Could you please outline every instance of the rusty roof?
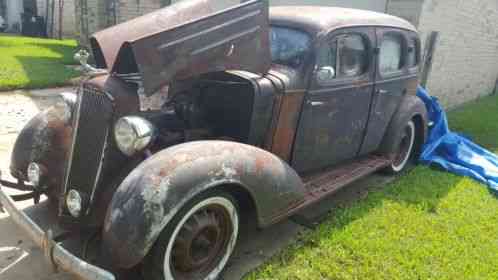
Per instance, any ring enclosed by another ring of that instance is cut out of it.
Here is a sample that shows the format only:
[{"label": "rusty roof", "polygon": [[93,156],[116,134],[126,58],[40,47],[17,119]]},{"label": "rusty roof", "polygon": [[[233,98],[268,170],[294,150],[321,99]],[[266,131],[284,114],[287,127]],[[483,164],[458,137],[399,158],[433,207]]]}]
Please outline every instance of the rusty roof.
[{"label": "rusty roof", "polygon": [[288,26],[303,30],[315,36],[319,36],[324,33],[337,29],[345,27],[362,26],[382,26],[398,28],[414,31],[416,32],[416,28],[410,23],[404,19],[386,14],[364,10],[322,6],[276,6],[270,8],[270,20],[272,24]]}]

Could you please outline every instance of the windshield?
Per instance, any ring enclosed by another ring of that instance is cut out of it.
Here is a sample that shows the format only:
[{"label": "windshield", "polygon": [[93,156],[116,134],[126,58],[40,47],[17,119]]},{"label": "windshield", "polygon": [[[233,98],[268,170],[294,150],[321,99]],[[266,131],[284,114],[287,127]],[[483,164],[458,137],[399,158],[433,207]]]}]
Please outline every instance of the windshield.
[{"label": "windshield", "polygon": [[293,68],[299,68],[304,62],[306,56],[310,49],[311,41],[310,36],[306,33],[293,29],[289,28],[272,26],[270,29],[270,38],[272,62],[278,64],[289,66]]}]

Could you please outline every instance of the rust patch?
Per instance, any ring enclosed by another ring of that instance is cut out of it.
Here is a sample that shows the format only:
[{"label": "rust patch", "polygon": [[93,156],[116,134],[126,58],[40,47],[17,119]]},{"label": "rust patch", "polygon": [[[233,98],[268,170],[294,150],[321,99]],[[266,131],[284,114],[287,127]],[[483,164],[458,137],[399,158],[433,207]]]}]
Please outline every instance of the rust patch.
[{"label": "rust patch", "polygon": [[304,90],[302,91],[297,91],[292,94],[285,94],[281,96],[281,100],[278,112],[278,117],[275,121],[275,127],[270,132],[272,135],[270,151],[284,160],[288,162],[290,161],[292,149],[300,112],[302,107],[302,103],[304,98]]},{"label": "rust patch", "polygon": [[418,77],[416,78],[410,79],[407,83],[407,95],[413,95],[415,96],[417,91],[417,87],[419,83],[419,81]]}]

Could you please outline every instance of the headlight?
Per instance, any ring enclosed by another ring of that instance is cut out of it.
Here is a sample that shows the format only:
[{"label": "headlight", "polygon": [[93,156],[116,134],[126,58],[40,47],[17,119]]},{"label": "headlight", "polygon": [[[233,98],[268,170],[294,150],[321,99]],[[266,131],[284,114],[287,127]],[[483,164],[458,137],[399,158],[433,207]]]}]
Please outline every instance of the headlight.
[{"label": "headlight", "polygon": [[119,119],[116,124],[114,128],[115,139],[119,149],[126,155],[131,156],[140,151],[146,148],[153,140],[155,133],[155,129],[152,123],[145,119],[141,117],[135,116],[127,116]]},{"label": "headlight", "polygon": [[81,213],[82,209],[83,200],[79,192],[73,189],[69,191],[66,197],[66,205],[69,212],[73,217],[79,217]]},{"label": "headlight", "polygon": [[46,171],[45,167],[39,164],[33,162],[28,165],[27,174],[27,176],[29,181],[32,185],[37,187],[40,186],[41,181]]}]

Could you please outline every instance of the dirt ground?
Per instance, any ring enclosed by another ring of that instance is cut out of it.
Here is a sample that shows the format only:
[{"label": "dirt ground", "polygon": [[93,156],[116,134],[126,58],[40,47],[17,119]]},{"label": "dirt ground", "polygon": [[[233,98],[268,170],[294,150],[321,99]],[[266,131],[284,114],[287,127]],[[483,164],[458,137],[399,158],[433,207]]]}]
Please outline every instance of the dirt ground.
[{"label": "dirt ground", "polygon": [[[287,220],[266,230],[251,229],[242,233],[239,242],[224,274],[222,279],[239,279],[245,274],[259,265],[294,240],[299,233],[306,229],[299,224],[310,226],[320,220],[334,205],[351,201],[365,197],[370,189],[380,187],[393,178],[375,175],[358,182],[319,204],[304,211],[294,219],[297,223]],[[33,280],[64,279],[69,280],[74,278],[66,274],[58,274],[53,271],[51,266],[44,259],[43,254],[13,222],[6,213],[0,213],[0,280]],[[57,97],[46,97],[54,96],[54,92],[59,92],[68,89],[58,89],[54,90],[32,91],[31,95],[23,92],[0,93],[0,168],[4,177],[9,177],[8,170],[11,149],[18,134],[22,128],[34,115],[61,100]],[[48,224],[53,220],[47,215],[45,202],[34,206],[31,201],[18,202],[18,207],[23,208],[32,218],[41,223]],[[73,252],[78,253],[79,247],[74,245]],[[134,275],[130,279],[137,280],[138,276]]]}]

